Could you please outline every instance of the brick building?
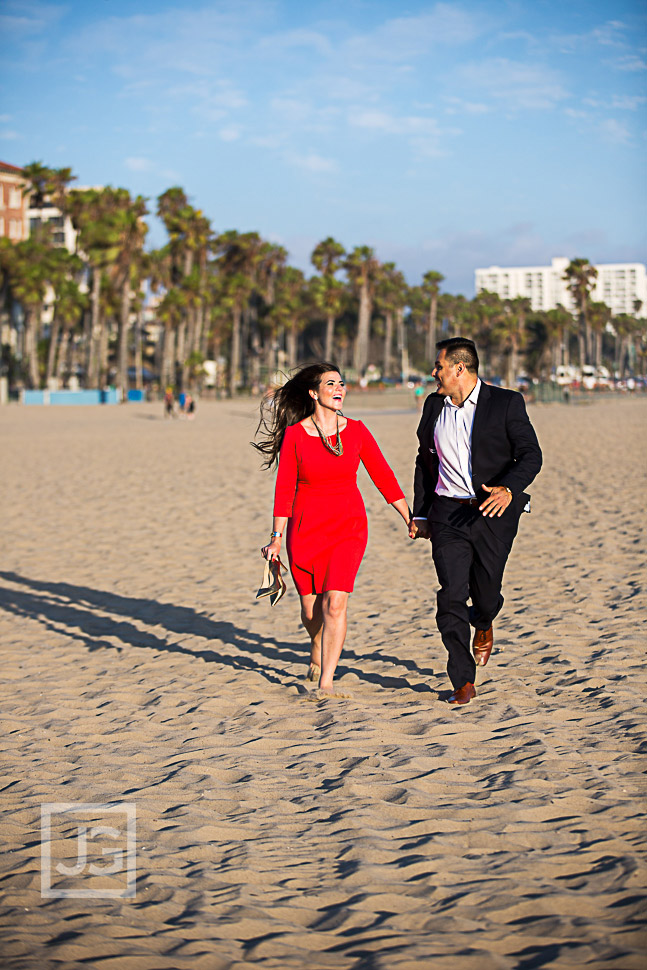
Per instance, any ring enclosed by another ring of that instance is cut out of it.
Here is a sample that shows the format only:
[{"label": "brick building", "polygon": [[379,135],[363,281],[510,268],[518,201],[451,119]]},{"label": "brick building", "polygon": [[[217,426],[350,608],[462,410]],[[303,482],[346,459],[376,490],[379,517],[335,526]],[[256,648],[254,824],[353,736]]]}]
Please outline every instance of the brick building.
[{"label": "brick building", "polygon": [[22,168],[4,162],[0,162],[0,237],[6,237],[14,242],[18,242],[27,238],[29,234],[28,210],[29,204],[28,196],[22,194],[25,184]]}]

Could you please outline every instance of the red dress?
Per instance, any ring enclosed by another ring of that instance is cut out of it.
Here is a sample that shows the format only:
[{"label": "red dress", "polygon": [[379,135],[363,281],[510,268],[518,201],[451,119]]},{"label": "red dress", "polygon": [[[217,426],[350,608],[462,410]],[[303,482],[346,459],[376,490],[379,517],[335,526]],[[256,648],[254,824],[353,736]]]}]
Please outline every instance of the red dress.
[{"label": "red dress", "polygon": [[337,456],[328,451],[319,437],[309,435],[300,423],[287,427],[282,444],[275,490],[274,517],[288,517],[286,544],[292,575],[299,594],[321,593],[330,590],[353,592],[355,578],[366,547],[368,535],[366,511],[357,483],[357,471],[361,459],[374,483],[389,504],[405,496],[373,437],[361,421],[349,419],[341,435],[343,455]]}]

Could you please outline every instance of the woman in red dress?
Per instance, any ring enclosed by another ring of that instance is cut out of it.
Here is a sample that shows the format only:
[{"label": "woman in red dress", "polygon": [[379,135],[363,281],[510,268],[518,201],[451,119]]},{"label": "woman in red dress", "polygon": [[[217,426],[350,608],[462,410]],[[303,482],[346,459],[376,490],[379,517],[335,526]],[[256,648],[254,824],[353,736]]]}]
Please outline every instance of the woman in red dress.
[{"label": "woman in red dress", "polygon": [[331,694],[334,674],[344,644],[347,622],[347,604],[367,543],[367,517],[356,479],[360,460],[386,501],[394,506],[408,527],[412,516],[402,491],[372,435],[361,421],[348,419],[341,412],[347,389],[335,365],[325,362],[305,367],[275,393],[271,403],[262,407],[263,442],[255,445],[266,457],[265,468],[280,459],[275,490],[273,529],[269,543],[260,550],[269,561],[279,557],[284,534],[293,579],[301,600],[301,618],[311,640],[311,657],[308,680],[319,681],[320,690]]}]

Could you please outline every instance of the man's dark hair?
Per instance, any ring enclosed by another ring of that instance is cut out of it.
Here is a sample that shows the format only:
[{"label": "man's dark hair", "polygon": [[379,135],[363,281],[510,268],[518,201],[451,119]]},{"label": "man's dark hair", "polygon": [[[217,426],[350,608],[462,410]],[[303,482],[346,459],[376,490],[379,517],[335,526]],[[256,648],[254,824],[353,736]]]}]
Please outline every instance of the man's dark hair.
[{"label": "man's dark hair", "polygon": [[459,337],[452,337],[440,341],[436,345],[438,351],[445,350],[446,360],[452,364],[464,363],[467,371],[477,375],[479,367],[479,359],[474,342],[467,338]]}]

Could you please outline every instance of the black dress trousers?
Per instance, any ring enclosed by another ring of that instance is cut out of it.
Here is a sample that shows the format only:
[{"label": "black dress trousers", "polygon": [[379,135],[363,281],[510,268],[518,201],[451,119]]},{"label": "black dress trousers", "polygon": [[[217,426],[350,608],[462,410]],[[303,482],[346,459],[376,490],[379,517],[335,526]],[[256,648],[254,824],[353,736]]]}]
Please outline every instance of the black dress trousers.
[{"label": "black dress trousers", "polygon": [[504,539],[488,522],[476,506],[464,505],[440,496],[436,496],[429,517],[433,558],[441,588],[437,595],[437,623],[444,645],[448,652],[447,673],[455,690],[475,680],[476,666],[471,650],[471,625],[482,630],[488,629],[504,604],[501,589],[503,574],[514,536],[507,531]]}]

